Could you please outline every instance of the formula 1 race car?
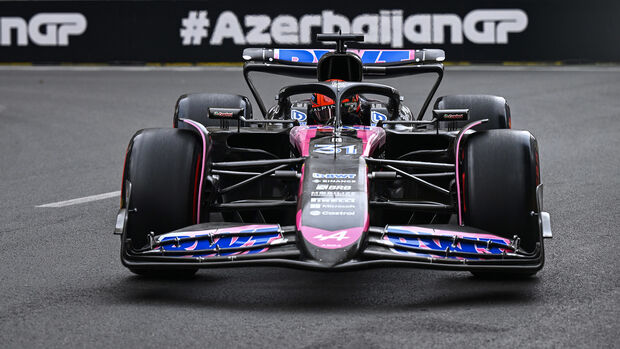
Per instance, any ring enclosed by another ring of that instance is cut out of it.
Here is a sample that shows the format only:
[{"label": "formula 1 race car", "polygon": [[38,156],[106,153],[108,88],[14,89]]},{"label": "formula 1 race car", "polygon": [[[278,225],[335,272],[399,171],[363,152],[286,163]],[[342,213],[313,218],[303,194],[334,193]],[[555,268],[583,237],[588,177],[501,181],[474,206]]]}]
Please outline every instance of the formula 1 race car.
[{"label": "formula 1 race car", "polygon": [[[249,98],[238,95],[205,93],[183,95],[177,100],[172,129],[144,129],[135,133],[128,146],[123,174],[121,205],[114,233],[121,236],[121,263],[137,274],[165,275],[191,275],[199,268],[265,265],[324,270],[344,270],[373,267],[400,266],[472,271],[476,275],[534,275],[544,264],[543,238],[551,237],[549,213],[544,212],[537,141],[529,132],[512,130],[510,110],[505,98],[487,95],[447,95],[435,100],[431,118],[422,119],[443,77],[443,50],[347,50],[346,42],[364,41],[362,34],[318,34],[318,41],[336,42],[336,49],[244,49],[243,73],[263,117],[254,116]],[[398,90],[387,85],[364,82],[368,79],[428,74],[436,74],[436,80],[416,116],[403,102]],[[274,106],[266,108],[249,75],[258,72],[313,79],[307,83],[281,87]]]}]

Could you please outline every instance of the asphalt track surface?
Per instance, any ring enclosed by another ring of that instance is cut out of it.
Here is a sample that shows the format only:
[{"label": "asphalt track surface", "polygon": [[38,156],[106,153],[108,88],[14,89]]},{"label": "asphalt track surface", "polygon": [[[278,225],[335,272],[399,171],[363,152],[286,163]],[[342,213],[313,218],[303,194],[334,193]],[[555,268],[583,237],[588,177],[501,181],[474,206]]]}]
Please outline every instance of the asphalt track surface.
[{"label": "asphalt track surface", "polygon": [[125,148],[134,131],[148,127],[170,127],[175,99],[185,92],[214,91],[249,94],[238,70],[211,68],[202,70],[130,69],[0,69],[0,347],[259,347],[314,348],[523,346],[528,347],[618,347],[620,300],[619,284],[620,162],[620,68],[477,68],[463,70],[449,67],[438,95],[454,93],[490,93],[506,96],[513,110],[513,128],[530,130],[539,140],[545,196],[545,209],[551,213],[554,239],[546,241],[546,266],[535,278],[513,281],[478,280],[467,273],[408,269],[378,269],[337,273],[323,273],[268,267],[258,268],[202,270],[192,280],[154,280],[134,276],[119,263],[119,238],[112,235],[119,198],[111,198],[58,208],[39,208],[34,206],[119,190]]}]

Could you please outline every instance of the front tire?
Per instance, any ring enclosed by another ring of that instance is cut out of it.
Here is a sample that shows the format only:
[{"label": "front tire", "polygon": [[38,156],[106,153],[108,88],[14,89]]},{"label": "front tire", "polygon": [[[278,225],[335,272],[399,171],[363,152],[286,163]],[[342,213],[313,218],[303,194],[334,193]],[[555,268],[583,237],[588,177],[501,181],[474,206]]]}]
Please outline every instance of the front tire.
[{"label": "front tire", "polygon": [[[463,161],[458,174],[464,180],[461,184],[462,208],[463,224],[484,230],[496,235],[511,239],[516,235],[520,240],[520,247],[527,252],[533,252],[538,248],[542,249],[542,241],[537,214],[538,208],[535,190],[540,182],[537,141],[528,131],[500,130],[490,130],[475,133],[468,136],[464,142],[463,153],[458,156]],[[535,274],[537,270],[513,268],[501,273],[480,271],[473,274],[477,275],[490,276],[494,274],[513,275]]]},{"label": "front tire", "polygon": [[[152,232],[157,235],[169,232],[198,223],[199,183],[202,177],[202,144],[199,136],[194,131],[177,129],[149,129],[140,131],[132,138],[127,152],[123,183],[127,182],[131,185],[129,201],[123,189],[122,205],[129,213],[123,244],[128,248],[137,249],[144,248],[148,243],[148,235]],[[129,267],[135,274],[152,276],[159,275],[164,276],[188,274],[193,275],[197,269],[191,268],[168,270],[138,269]]]}]

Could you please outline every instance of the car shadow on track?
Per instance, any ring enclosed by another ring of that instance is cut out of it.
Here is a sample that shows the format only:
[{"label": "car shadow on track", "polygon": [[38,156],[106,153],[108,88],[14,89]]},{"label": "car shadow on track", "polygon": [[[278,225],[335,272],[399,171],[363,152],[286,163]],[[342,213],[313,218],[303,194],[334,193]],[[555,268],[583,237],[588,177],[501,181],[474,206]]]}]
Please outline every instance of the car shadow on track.
[{"label": "car shadow on track", "polygon": [[125,303],[177,307],[198,307],[228,309],[271,311],[315,311],[361,309],[414,309],[476,307],[519,304],[528,304],[537,301],[539,279],[535,277],[512,280],[486,280],[476,278],[467,273],[396,269],[379,269],[349,272],[330,273],[312,272],[275,268],[232,269],[202,271],[192,278],[183,280],[159,279],[131,276],[121,279],[114,289],[123,295],[116,300]]}]

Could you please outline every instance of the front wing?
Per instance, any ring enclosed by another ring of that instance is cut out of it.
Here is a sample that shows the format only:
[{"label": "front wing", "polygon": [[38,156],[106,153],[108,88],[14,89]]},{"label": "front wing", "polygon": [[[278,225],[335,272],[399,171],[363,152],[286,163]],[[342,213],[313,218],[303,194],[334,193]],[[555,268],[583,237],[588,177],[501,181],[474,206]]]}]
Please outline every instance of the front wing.
[{"label": "front wing", "polygon": [[403,226],[370,227],[363,235],[364,242],[354,258],[335,265],[327,265],[312,259],[298,247],[297,240],[302,238],[294,226],[286,227],[266,224],[246,225],[221,225],[217,228],[211,223],[192,226],[166,234],[151,235],[149,244],[141,249],[133,249],[130,242],[123,239],[121,258],[125,266],[136,269],[145,268],[203,268],[268,265],[320,270],[343,270],[390,266],[479,271],[507,270],[528,273],[539,270],[544,262],[542,236],[534,251],[526,252],[519,247],[519,238],[509,239],[476,229],[454,225]]}]

